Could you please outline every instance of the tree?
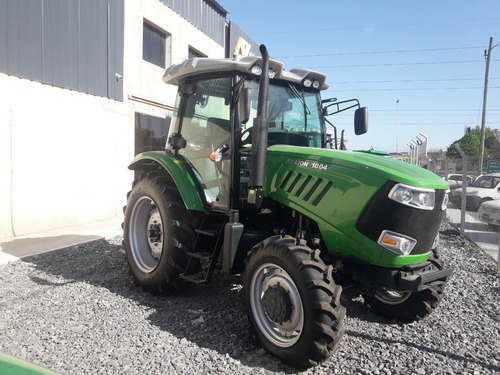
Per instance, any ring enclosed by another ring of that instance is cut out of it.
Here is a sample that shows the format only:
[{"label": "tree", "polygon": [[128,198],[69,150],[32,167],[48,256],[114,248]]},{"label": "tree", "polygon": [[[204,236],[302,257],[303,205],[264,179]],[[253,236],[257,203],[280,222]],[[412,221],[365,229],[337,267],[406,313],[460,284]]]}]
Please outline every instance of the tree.
[{"label": "tree", "polygon": [[[446,155],[449,158],[460,158],[460,155],[454,146],[455,143],[458,143],[464,151],[467,156],[472,157],[478,157],[480,149],[480,127],[476,126],[475,128],[470,129],[470,131],[458,140],[454,142],[447,148]],[[490,147],[496,142],[496,140],[492,131],[489,127],[485,127],[485,139],[484,156],[488,155],[490,151]]]}]

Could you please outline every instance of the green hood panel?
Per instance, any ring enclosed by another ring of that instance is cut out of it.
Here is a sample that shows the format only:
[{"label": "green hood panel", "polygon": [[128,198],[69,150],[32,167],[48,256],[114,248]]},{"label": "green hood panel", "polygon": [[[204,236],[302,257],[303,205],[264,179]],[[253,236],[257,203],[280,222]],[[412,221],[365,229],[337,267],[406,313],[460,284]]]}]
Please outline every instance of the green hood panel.
[{"label": "green hood panel", "polygon": [[438,189],[448,189],[448,184],[436,175],[419,167],[379,156],[362,153],[290,146],[273,146],[268,149],[267,158],[265,194],[269,197],[305,215],[317,223],[328,251],[339,255],[352,256],[370,263],[387,267],[400,267],[404,265],[421,263],[427,259],[429,254],[412,255],[403,257],[392,253],[360,233],[356,228],[357,221],[376,192],[388,181],[392,181],[418,187]]},{"label": "green hood panel", "polygon": [[370,153],[350,151],[343,151],[324,149],[302,147],[286,146],[273,146],[268,149],[268,157],[274,155],[284,155],[294,158],[298,160],[342,166],[350,168],[377,176],[387,180],[395,181],[416,187],[440,189],[448,189],[449,187],[445,181],[433,173],[420,167],[397,160]]}]

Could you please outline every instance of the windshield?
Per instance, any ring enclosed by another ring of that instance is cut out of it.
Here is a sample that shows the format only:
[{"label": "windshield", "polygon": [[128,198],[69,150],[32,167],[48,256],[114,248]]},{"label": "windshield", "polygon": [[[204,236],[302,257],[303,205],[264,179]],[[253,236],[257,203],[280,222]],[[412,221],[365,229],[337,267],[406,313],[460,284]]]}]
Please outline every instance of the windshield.
[{"label": "windshield", "polygon": [[[267,117],[269,125],[269,145],[278,144],[288,144],[297,146],[314,147],[322,147],[321,116],[321,103],[318,93],[308,92],[291,85],[283,86],[270,83],[269,90],[267,108]],[[242,142],[243,146],[247,146],[251,145],[251,137],[249,137],[253,120],[257,114],[257,105],[258,83],[254,81],[245,81],[245,87],[250,88],[252,93],[252,107],[250,119],[247,123],[242,135]]]},{"label": "windshield", "polygon": [[473,187],[482,188],[495,188],[500,182],[500,176],[492,176],[484,175],[476,179],[472,185]]}]

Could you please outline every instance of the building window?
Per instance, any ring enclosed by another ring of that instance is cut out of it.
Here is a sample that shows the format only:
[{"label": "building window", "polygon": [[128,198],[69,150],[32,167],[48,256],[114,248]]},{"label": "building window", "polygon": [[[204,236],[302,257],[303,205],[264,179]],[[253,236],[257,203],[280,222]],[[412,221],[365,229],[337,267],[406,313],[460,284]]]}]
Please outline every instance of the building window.
[{"label": "building window", "polygon": [[207,56],[195,49],[191,47],[189,47],[188,52],[188,58],[201,57],[207,57]]},{"label": "building window", "polygon": [[143,23],[143,59],[151,63],[163,68],[170,64],[170,35],[169,35],[146,22]]},{"label": "building window", "polygon": [[135,113],[135,155],[147,151],[159,151],[164,149],[170,125],[171,119],[170,117],[165,118],[161,118],[139,113]]}]

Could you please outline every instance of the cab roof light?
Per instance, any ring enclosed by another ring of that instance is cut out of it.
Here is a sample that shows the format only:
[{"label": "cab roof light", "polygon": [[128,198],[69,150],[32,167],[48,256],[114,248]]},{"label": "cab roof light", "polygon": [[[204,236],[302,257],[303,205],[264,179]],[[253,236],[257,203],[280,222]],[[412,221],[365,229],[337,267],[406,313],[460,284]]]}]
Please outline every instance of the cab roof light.
[{"label": "cab roof light", "polygon": [[311,87],[312,87],[315,89],[319,89],[321,85],[320,80],[309,76],[305,78],[304,78],[302,82],[303,85],[308,88]]},{"label": "cab roof light", "polygon": [[259,75],[260,76],[262,72],[262,68],[257,64],[258,65],[253,65],[251,68],[251,73],[257,75]]},{"label": "cab roof light", "polygon": [[[254,65],[253,65],[250,70],[252,74],[254,74],[260,76],[262,73],[262,67],[258,64]],[[268,77],[271,79],[275,78],[277,74],[271,67],[268,72]]]}]

